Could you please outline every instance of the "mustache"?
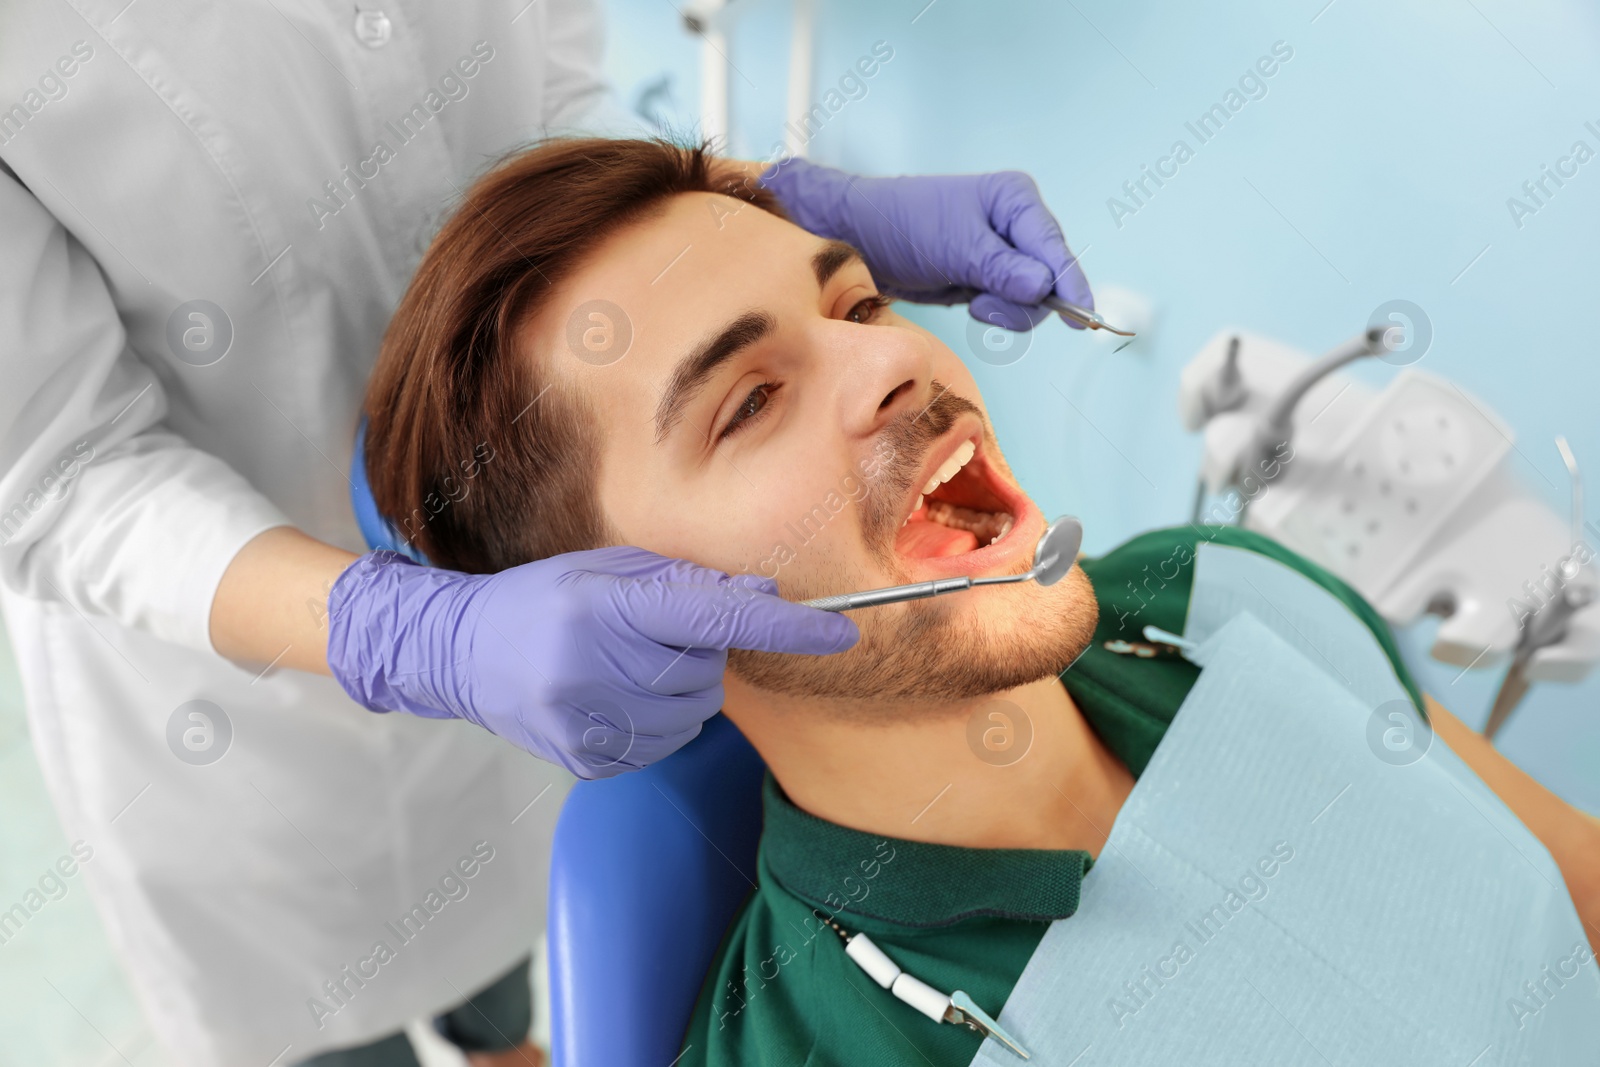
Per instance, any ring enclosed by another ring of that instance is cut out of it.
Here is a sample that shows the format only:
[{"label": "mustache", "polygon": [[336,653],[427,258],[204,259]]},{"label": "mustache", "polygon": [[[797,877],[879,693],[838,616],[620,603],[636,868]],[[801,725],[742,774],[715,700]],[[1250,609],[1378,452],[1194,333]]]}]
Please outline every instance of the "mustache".
[{"label": "mustache", "polygon": [[878,477],[863,502],[862,531],[867,550],[883,565],[892,565],[899,524],[899,505],[909,493],[932,444],[950,430],[961,416],[970,413],[978,416],[988,434],[987,420],[973,402],[949,390],[949,386],[934,379],[929,382],[935,398],[920,412],[903,412],[889,423],[880,434],[877,447],[891,458],[881,465]]}]

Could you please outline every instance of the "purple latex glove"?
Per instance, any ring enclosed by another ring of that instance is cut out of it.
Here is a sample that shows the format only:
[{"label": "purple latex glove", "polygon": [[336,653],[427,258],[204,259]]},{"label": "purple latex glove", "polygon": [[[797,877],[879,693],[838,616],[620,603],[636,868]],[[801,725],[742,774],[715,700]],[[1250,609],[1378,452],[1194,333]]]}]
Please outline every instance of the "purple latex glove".
[{"label": "purple latex glove", "polygon": [[973,318],[1015,330],[1027,330],[1051,314],[1037,302],[1051,292],[1069,302],[1092,310],[1094,301],[1086,279],[1031,177],[1016,170],[973,175],[864,178],[794,157],[768,168],[760,178],[796,224],[819,236],[847,241],[862,253],[878,285],[890,295],[922,303],[952,304],[967,301]]},{"label": "purple latex glove", "polygon": [[723,703],[723,670],[729,648],[812,654],[839,653],[860,637],[851,619],[780,599],[774,581],[754,575],[731,575],[635,548],[611,547],[553,557],[488,575],[472,575],[422,566],[392,551],[363,555],[340,575],[330,592],[328,660],[334,676],[355,701],[374,711],[396,710],[426,717],[465,719],[583,778],[606,777],[659,760],[691,740]]}]

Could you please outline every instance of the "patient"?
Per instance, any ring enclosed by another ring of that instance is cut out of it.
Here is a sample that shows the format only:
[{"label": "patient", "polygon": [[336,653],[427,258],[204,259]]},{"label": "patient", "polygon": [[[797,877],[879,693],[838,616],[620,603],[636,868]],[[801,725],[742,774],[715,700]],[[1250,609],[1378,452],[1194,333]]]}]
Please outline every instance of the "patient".
[{"label": "patient", "polygon": [[[855,251],[789,225],[744,169],[692,150],[638,141],[563,141],[512,158],[479,183],[429,251],[392,325],[369,395],[369,470],[378,505],[440,566],[487,572],[565,551],[626,543],[724,570],[772,576],[788,600],[955,575],[1023,572],[1046,520],[1012,475],[971,373],[945,343],[893,311]],[[724,709],[768,763],[759,887],[744,907],[706,978],[681,1064],[970,1063],[981,1038],[914,1013],[857,970],[818,913],[869,935],[904,969],[943,991],[959,988],[995,1017],[1051,921],[1074,915],[1084,875],[1200,670],[1167,648],[1136,646],[1146,624],[1182,633],[1199,542],[1235,544],[1291,565],[1351,607],[1377,636],[1405,687],[1421,701],[1382,621],[1342,582],[1268,540],[1234,528],[1188,527],[1145,534],[1098,559],[1086,559],[1059,585],[1013,584],[853,613],[862,635],[858,646],[828,658],[732,652]],[[1433,727],[1548,847],[1589,930],[1600,930],[1600,834],[1594,822],[1543,790],[1430,700]]]}]

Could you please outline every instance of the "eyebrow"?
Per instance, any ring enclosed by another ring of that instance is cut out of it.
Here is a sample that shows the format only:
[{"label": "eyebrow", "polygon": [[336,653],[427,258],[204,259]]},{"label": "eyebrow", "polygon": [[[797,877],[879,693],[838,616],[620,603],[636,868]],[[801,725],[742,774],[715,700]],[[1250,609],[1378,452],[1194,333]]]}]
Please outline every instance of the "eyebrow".
[{"label": "eyebrow", "polygon": [[827,283],[841,268],[852,263],[865,263],[861,254],[854,246],[842,241],[830,240],[813,256],[812,265],[819,288],[825,287]]},{"label": "eyebrow", "polygon": [[777,329],[775,319],[766,311],[748,311],[723,327],[717,334],[679,362],[673,372],[655,412],[656,443],[661,443],[681,417],[684,408],[718,368]]},{"label": "eyebrow", "polygon": [[[673,372],[655,412],[656,444],[661,443],[670,433],[697,392],[706,384],[717,369],[774,332],[777,324],[769,312],[755,310],[746,312],[728,324],[678,363]],[[847,243],[835,240],[827,243],[813,255],[811,264],[819,289],[848,264],[864,262],[859,251]]]}]

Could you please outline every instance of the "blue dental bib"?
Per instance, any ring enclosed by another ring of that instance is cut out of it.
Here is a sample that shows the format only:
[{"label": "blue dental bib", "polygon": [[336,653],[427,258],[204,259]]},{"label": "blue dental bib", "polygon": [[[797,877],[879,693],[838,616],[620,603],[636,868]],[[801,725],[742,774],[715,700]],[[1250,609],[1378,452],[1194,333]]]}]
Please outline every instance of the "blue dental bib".
[{"label": "blue dental bib", "polygon": [[[1078,913],[1051,924],[998,1019],[1040,1063],[1059,1066],[1275,1064],[1381,1067],[1432,1063],[1471,1066],[1600,1063],[1600,973],[1560,872],[1542,845],[1420,717],[1369,630],[1336,599],[1285,565],[1246,550],[1202,544],[1185,632],[1202,672],[1120,813],[1083,889]],[[1011,1067],[1023,1061],[991,1039],[982,1045],[974,1065]]]}]

